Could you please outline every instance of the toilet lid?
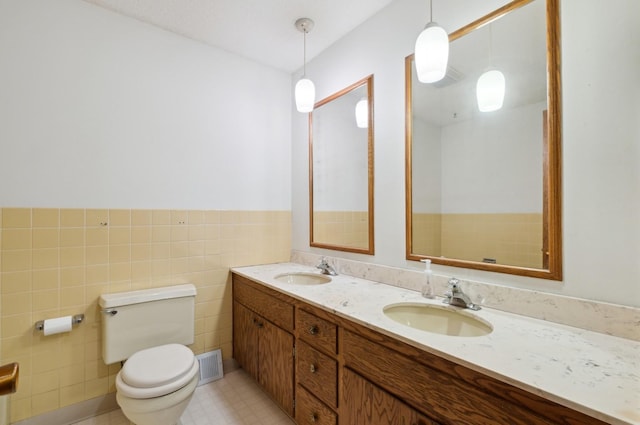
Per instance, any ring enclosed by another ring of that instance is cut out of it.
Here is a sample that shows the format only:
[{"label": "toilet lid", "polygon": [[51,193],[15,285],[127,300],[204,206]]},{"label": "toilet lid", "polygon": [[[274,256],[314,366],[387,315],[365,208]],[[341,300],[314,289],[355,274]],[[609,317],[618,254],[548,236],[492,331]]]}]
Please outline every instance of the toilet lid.
[{"label": "toilet lid", "polygon": [[126,361],[121,371],[121,378],[128,386],[139,388],[152,388],[164,386],[175,381],[180,381],[188,375],[194,366],[195,357],[192,351],[185,346],[178,344],[167,344],[142,350],[135,353]]}]

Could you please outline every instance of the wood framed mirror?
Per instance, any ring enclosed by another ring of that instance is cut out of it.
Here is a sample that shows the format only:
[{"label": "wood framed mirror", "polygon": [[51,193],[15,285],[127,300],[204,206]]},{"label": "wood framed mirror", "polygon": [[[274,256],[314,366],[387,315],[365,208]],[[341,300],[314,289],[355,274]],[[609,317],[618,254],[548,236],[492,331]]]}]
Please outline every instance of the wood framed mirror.
[{"label": "wood framed mirror", "polygon": [[[374,254],[373,161],[374,116],[373,111],[373,74],[315,103],[314,111],[309,114],[309,164],[310,204],[310,246],[368,254]],[[363,115],[356,117],[356,109]]]},{"label": "wood framed mirror", "polygon": [[[561,209],[561,104],[559,0],[516,0],[450,34],[450,53],[447,74],[439,83],[423,84],[418,81],[412,55],[405,58],[406,118],[406,258],[410,260],[430,259],[437,264],[555,280],[562,280]],[[476,81],[489,68],[500,69],[505,76],[506,88],[502,109],[480,113],[476,99]]]}]

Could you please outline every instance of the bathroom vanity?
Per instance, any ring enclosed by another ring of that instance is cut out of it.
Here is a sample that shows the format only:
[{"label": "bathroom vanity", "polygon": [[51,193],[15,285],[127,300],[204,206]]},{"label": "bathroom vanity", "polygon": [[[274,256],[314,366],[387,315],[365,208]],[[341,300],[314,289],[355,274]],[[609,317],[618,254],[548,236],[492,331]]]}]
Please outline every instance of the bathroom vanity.
[{"label": "bathroom vanity", "polygon": [[[632,417],[628,422],[574,403],[569,393],[561,400],[543,388],[529,388],[516,378],[467,361],[462,351],[460,359],[441,349],[451,337],[470,351],[488,352],[489,339],[427,335],[417,342],[413,331],[396,330],[392,321],[385,321],[373,302],[367,305],[367,297],[378,299],[377,291],[395,291],[398,299],[408,300],[415,296],[414,292],[346,276],[336,277],[328,284],[300,283],[282,283],[272,278],[284,270],[303,266],[288,264],[238,268],[233,270],[234,324],[234,358],[298,424],[394,424],[510,424],[577,424],[636,423]],[[357,312],[360,308],[375,317],[371,322],[363,321]],[[514,363],[520,362],[519,351],[502,354],[502,359],[514,356]],[[578,392],[583,389],[574,387],[571,391]],[[575,379],[572,385],[581,385]]]}]

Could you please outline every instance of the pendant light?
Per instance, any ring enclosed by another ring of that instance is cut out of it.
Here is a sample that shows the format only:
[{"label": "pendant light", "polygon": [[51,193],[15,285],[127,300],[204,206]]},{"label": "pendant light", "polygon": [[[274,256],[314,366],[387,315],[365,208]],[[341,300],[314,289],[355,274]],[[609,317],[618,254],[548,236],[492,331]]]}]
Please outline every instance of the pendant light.
[{"label": "pendant light", "polygon": [[446,74],[449,51],[449,41],[448,36],[445,30],[432,20],[432,0],[429,1],[430,15],[430,20],[418,37],[416,41],[414,58],[418,80],[423,83],[432,83],[441,80]]},{"label": "pendant light", "polygon": [[312,30],[314,23],[310,18],[300,18],[295,23],[295,27],[304,34],[304,45],[303,68],[303,77],[296,83],[295,90],[295,97],[297,110],[304,113],[311,112],[313,109],[315,101],[315,87],[313,82],[306,78],[306,34]]},{"label": "pendant light", "polygon": [[[504,75],[501,71],[491,68],[483,73],[479,78],[476,85],[476,94],[478,106],[480,112],[490,112],[498,110],[502,108],[505,94],[505,79]],[[490,62],[492,62],[492,35],[491,26],[489,26],[490,50]]]},{"label": "pendant light", "polygon": [[368,109],[368,102],[367,98],[363,98],[356,103],[355,111],[356,123],[358,128],[368,128],[368,120],[369,116]]}]

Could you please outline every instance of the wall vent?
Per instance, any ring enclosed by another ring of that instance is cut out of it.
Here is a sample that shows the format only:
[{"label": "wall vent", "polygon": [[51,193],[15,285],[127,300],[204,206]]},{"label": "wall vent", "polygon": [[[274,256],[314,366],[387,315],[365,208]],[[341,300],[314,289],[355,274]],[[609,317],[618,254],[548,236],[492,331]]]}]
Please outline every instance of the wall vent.
[{"label": "wall vent", "polygon": [[214,381],[223,377],[223,371],[221,351],[220,349],[198,355],[196,357],[199,362],[200,372],[200,376],[198,386]]},{"label": "wall vent", "polygon": [[438,81],[430,84],[437,88],[442,88],[456,83],[460,81],[466,77],[462,72],[457,69],[452,67],[453,66],[448,66],[444,78]]}]

